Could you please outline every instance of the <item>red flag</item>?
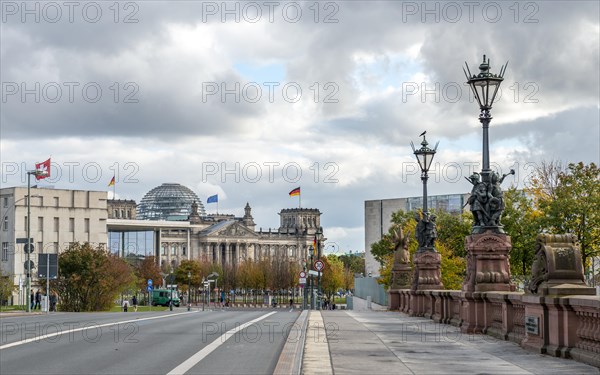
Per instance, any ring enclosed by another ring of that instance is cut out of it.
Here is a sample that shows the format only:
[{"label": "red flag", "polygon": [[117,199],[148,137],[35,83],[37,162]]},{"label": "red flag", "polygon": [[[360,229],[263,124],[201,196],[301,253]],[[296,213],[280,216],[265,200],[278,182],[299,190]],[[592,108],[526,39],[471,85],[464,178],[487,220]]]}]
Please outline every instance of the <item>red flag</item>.
[{"label": "red flag", "polygon": [[50,162],[51,164],[50,158],[45,161],[40,163],[36,163],[35,165],[36,169],[36,173],[35,175],[37,180],[46,179],[44,178],[50,177]]}]

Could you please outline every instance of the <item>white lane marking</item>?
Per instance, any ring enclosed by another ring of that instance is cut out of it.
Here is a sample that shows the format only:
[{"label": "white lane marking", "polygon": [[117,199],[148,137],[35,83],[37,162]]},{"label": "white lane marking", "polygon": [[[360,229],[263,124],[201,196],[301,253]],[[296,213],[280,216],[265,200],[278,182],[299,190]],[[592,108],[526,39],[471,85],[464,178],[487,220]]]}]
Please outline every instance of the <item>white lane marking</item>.
[{"label": "white lane marking", "polygon": [[177,375],[184,374],[194,366],[215,350],[227,340],[233,336],[236,333],[255,323],[268,317],[276,313],[277,312],[271,312],[266,314],[228,331],[215,340],[193,355],[174,369],[170,371],[167,375]]},{"label": "white lane marking", "polygon": [[[0,350],[5,349],[12,347],[21,345],[32,342],[38,342],[44,339],[53,337],[64,334],[69,334],[80,331],[91,329],[95,329],[114,325],[130,323],[138,322],[148,320],[160,319],[165,318],[172,317],[185,314],[197,313],[197,311],[192,312],[187,312],[171,314],[139,319],[134,319],[125,321],[115,322],[98,325],[95,324],[79,328],[74,328],[67,331],[59,331],[52,333],[23,340],[11,343],[0,346]],[[87,322],[83,322],[84,324]]]}]

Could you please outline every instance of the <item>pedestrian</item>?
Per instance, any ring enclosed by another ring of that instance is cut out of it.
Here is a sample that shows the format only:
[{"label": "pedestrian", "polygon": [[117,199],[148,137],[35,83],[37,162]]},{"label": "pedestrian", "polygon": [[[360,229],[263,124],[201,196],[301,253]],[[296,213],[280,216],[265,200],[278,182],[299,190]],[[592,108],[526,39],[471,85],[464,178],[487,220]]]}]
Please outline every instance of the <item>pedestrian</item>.
[{"label": "pedestrian", "polygon": [[127,299],[123,299],[123,305],[122,303],[123,311],[124,312],[128,312],[129,301]]},{"label": "pedestrian", "polygon": [[52,292],[50,295],[50,311],[55,312],[56,312],[57,296],[56,292]]},{"label": "pedestrian", "polygon": [[138,304],[137,297],[134,295],[132,298],[132,303],[134,310],[134,312],[137,312]]},{"label": "pedestrian", "polygon": [[35,305],[35,297],[33,289],[31,289],[30,300],[30,310],[33,310]]},{"label": "pedestrian", "polygon": [[41,309],[41,294],[39,289],[38,289],[35,294],[35,303],[34,310],[37,309]]},{"label": "pedestrian", "polygon": [[290,298],[289,302],[290,306],[290,308],[293,308],[293,298]]}]

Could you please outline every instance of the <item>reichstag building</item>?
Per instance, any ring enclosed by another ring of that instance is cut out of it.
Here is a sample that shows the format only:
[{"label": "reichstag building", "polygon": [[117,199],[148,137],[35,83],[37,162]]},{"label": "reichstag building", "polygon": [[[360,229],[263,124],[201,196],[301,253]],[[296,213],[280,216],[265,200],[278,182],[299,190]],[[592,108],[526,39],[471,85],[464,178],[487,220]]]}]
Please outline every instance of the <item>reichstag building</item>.
[{"label": "reichstag building", "polygon": [[[256,260],[275,256],[302,263],[306,260],[318,229],[322,229],[320,223],[321,212],[317,209],[301,208],[283,209],[279,212],[280,224],[279,228],[257,229],[251,211],[251,207],[247,202],[243,218],[225,214],[207,214],[198,196],[190,189],[182,185],[173,183],[165,183],[149,191],[142,199],[138,205],[133,200],[107,200],[108,217],[107,224],[109,251],[124,257],[139,258],[155,255],[163,267],[169,265],[176,267],[183,259],[195,259],[219,263],[223,265],[235,265],[246,259]],[[320,245],[322,249],[325,238],[321,238]]]}]

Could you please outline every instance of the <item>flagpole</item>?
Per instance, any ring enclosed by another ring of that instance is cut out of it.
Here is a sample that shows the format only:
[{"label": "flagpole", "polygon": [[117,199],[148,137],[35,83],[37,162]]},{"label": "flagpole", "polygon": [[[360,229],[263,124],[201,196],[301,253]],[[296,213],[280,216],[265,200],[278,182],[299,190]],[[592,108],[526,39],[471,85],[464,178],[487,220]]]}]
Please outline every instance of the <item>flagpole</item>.
[{"label": "flagpole", "polygon": [[116,198],[116,180],[113,184],[113,200],[117,199]]},{"label": "flagpole", "polygon": [[301,190],[298,196],[299,196],[299,208],[301,208]]}]

